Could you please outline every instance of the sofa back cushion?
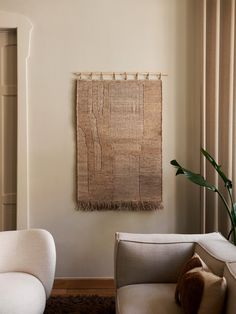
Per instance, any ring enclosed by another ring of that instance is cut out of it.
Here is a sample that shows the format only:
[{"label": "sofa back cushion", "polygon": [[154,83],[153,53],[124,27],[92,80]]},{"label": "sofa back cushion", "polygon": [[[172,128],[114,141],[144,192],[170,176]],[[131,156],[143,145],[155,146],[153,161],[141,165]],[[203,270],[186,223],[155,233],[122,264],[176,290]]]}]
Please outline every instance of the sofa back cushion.
[{"label": "sofa back cushion", "polygon": [[141,283],[175,283],[177,279],[180,270],[185,262],[193,253],[194,247],[194,243],[175,243],[161,244],[122,242],[120,245],[118,252],[119,268],[117,269],[119,281],[118,287],[130,284]]},{"label": "sofa back cushion", "polygon": [[196,235],[198,234],[140,234],[116,233],[115,252],[115,268],[114,272],[116,288],[119,288],[126,285],[142,283],[176,283],[179,273],[185,262],[193,255],[196,243],[202,240],[210,241],[212,239],[222,239],[223,237],[217,233]]},{"label": "sofa back cushion", "polygon": [[174,242],[173,238],[171,243],[170,241],[152,242],[129,240],[124,240],[118,241],[115,250],[115,269],[116,287],[119,288],[126,285],[142,283],[176,283],[180,271],[186,260],[192,256],[194,251],[194,242]]}]

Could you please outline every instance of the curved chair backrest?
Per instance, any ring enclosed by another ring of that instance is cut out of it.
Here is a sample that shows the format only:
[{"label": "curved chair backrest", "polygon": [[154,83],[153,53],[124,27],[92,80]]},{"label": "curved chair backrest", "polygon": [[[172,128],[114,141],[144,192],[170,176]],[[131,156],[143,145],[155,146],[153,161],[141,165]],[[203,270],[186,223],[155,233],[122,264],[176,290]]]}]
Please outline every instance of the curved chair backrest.
[{"label": "curved chair backrest", "polygon": [[0,250],[1,254],[0,263],[0,272],[24,272],[35,276],[41,281],[45,289],[46,294],[48,299],[50,294],[54,280],[56,261],[56,253],[54,241],[52,235],[48,231],[40,229],[30,229],[28,230],[10,231],[0,232]]}]

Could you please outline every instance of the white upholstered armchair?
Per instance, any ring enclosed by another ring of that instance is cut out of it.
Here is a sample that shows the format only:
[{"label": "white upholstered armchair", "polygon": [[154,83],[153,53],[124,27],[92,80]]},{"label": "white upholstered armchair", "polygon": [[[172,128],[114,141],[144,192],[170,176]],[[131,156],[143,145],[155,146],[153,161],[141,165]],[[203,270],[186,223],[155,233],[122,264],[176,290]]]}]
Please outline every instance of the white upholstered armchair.
[{"label": "white upholstered armchair", "polygon": [[46,301],[50,294],[54,279],[56,259],[56,254],[54,240],[50,233],[44,230],[36,229],[12,231],[0,232],[0,314],[43,314]]}]

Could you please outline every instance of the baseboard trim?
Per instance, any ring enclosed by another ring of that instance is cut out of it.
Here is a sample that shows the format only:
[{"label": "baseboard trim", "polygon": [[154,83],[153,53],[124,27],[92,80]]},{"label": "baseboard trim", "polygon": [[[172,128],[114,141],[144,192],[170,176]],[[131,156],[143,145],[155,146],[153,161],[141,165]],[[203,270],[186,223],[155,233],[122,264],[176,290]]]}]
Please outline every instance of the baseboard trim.
[{"label": "baseboard trim", "polygon": [[70,278],[60,277],[56,277],[54,281],[53,289],[74,289],[72,290],[79,289],[115,289],[114,279],[112,278],[77,278],[68,277]]}]

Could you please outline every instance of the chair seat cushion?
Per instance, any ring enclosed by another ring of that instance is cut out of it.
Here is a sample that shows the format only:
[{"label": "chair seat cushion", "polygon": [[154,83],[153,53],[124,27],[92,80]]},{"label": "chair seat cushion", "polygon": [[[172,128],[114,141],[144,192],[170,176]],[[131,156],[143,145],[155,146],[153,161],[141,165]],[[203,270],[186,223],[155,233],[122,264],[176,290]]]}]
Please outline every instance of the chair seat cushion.
[{"label": "chair seat cushion", "polygon": [[44,311],[46,300],[46,296],[44,288],[41,282],[35,277],[29,274],[18,272],[10,272],[6,273],[0,273],[0,314],[17,314],[21,313],[28,314],[42,314]]},{"label": "chair seat cushion", "polygon": [[168,283],[158,283],[156,284],[137,284],[125,286],[118,289],[117,294],[117,309],[119,314],[178,314],[182,313],[180,307],[175,303],[175,299],[174,297],[176,284]]}]

